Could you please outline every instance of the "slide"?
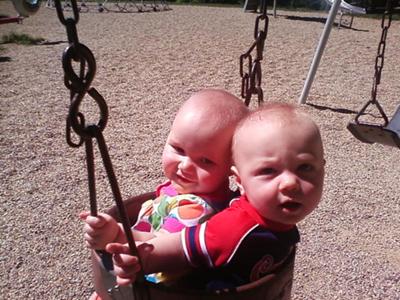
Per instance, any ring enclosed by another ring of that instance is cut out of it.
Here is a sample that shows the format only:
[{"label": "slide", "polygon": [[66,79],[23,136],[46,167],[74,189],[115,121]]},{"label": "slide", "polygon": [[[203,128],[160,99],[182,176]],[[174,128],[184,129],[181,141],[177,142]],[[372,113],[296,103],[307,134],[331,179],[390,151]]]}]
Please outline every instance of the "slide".
[{"label": "slide", "polygon": [[[366,14],[366,9],[352,5],[342,0],[340,6],[340,10],[345,13],[356,14]],[[325,0],[328,5],[332,6],[334,0]]]}]

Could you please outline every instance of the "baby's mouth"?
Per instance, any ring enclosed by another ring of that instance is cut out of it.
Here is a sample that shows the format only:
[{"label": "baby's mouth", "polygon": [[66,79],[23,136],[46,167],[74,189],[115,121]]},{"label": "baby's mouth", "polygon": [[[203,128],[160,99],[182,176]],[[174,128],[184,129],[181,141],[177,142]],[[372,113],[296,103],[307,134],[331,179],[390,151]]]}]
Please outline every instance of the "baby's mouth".
[{"label": "baby's mouth", "polygon": [[288,201],[280,205],[282,208],[291,212],[298,210],[302,205],[301,204],[301,203],[296,202],[292,201]]},{"label": "baby's mouth", "polygon": [[187,178],[180,175],[177,175],[179,181],[183,182],[184,183],[189,183],[193,182],[193,181]]}]

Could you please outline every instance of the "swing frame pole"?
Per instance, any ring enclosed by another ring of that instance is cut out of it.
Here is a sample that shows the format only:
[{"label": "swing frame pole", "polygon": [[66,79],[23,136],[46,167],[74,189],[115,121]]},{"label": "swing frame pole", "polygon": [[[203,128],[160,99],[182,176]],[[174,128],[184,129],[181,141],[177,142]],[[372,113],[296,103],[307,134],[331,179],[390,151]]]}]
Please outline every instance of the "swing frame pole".
[{"label": "swing frame pole", "polygon": [[333,24],[341,3],[341,0],[335,0],[330,9],[328,17],[326,22],[314,56],[310,69],[303,88],[301,95],[298,102],[299,104],[303,104],[306,102],[309,92],[317,71],[318,67],[330,34]]}]

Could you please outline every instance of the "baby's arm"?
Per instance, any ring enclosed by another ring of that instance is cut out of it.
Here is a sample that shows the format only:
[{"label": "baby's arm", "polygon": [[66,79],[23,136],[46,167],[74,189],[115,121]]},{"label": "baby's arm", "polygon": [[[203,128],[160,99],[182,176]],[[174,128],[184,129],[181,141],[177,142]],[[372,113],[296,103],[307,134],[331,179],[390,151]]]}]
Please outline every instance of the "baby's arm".
[{"label": "baby's arm", "polygon": [[85,222],[84,229],[84,236],[86,244],[89,248],[99,250],[104,249],[107,244],[113,242],[122,243],[126,243],[126,238],[121,224],[117,223],[114,218],[107,214],[101,213],[96,216],[91,216],[89,211],[84,211],[79,214],[80,219]]},{"label": "baby's arm", "polygon": [[[142,268],[145,274],[160,272],[175,272],[176,270],[183,271],[191,269],[187,261],[183,249],[181,241],[180,233],[171,233],[173,234],[161,235],[144,243],[138,243],[137,246],[142,265]],[[119,243],[111,243],[106,246],[106,250],[113,254],[114,270],[117,277],[117,284],[122,285],[126,285],[136,280],[136,273],[140,270],[140,266],[137,257],[129,255],[130,251],[128,245],[123,245]]]},{"label": "baby's arm", "polygon": [[135,241],[139,242],[143,242],[147,241],[156,237],[155,233],[151,232],[146,232],[133,229],[132,230],[133,236]]}]

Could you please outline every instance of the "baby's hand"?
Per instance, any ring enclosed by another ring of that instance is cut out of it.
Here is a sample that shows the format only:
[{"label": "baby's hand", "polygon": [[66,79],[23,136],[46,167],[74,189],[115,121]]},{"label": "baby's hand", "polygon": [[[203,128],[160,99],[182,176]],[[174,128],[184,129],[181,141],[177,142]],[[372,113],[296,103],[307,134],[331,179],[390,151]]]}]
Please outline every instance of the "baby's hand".
[{"label": "baby's hand", "polygon": [[136,279],[136,274],[140,271],[141,267],[140,266],[138,257],[130,255],[130,250],[128,244],[111,243],[106,246],[106,251],[113,254],[114,272],[116,276],[116,283],[121,286],[125,286],[133,283]]},{"label": "baby's hand", "polygon": [[90,212],[86,211],[79,214],[79,218],[85,222],[84,231],[84,236],[87,246],[92,249],[103,250],[108,243],[115,242],[119,235],[120,227],[113,217],[107,214],[101,213],[96,216],[91,216]]}]

